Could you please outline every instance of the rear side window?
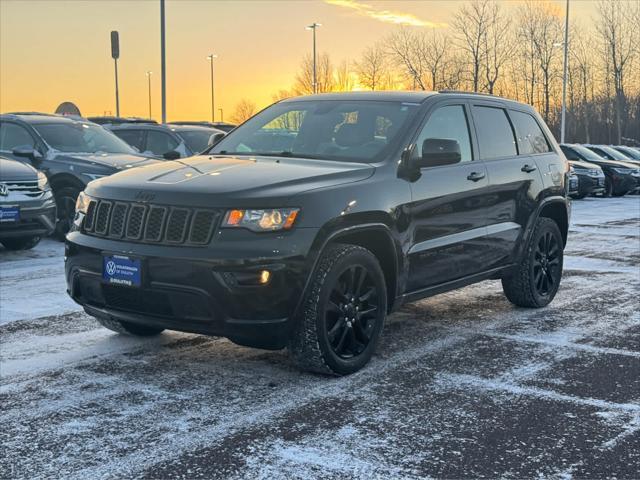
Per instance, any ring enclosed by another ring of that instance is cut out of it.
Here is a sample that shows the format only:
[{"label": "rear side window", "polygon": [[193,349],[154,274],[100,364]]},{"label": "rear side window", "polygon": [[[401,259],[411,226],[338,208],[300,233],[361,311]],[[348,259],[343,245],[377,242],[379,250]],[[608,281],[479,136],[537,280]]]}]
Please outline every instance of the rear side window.
[{"label": "rear side window", "polygon": [[17,147],[33,147],[35,143],[34,139],[26,129],[16,124],[3,122],[0,125],[0,150],[6,151],[10,151]]},{"label": "rear side window", "polygon": [[121,139],[130,145],[138,149],[138,151],[142,151],[143,147],[143,130],[114,130],[113,133]]},{"label": "rear side window", "polygon": [[477,132],[481,157],[484,159],[490,159],[517,155],[516,144],[512,129],[505,110],[501,108],[480,106],[473,106],[473,116]]},{"label": "rear side window", "polygon": [[533,116],[527,113],[515,111],[510,111],[511,118],[516,132],[519,149],[521,155],[541,153],[545,153],[550,151],[548,143],[539,125]]}]

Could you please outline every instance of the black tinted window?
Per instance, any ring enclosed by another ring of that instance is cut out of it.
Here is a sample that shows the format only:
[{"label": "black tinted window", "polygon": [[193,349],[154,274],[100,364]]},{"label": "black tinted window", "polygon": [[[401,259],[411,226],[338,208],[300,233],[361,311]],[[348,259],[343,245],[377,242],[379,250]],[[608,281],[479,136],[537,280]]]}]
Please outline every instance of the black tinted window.
[{"label": "black tinted window", "polygon": [[540,127],[534,117],[527,113],[514,111],[510,111],[511,118],[513,122],[517,137],[520,154],[532,154],[549,152],[550,150],[548,143]]},{"label": "black tinted window", "polygon": [[561,146],[561,149],[565,156],[568,160],[581,160],[581,159],[574,150],[570,148],[565,146]]},{"label": "black tinted window", "polygon": [[34,139],[26,129],[16,124],[2,122],[0,125],[0,150],[10,151],[17,147],[26,146],[33,147],[35,144]]},{"label": "black tinted window", "polygon": [[151,152],[155,155],[160,156],[170,151],[175,150],[179,143],[169,135],[163,132],[155,131],[147,131],[147,139],[146,150]]},{"label": "black tinted window", "polygon": [[143,130],[114,130],[113,133],[121,139],[130,145],[138,149],[138,151],[142,151],[143,145]]},{"label": "black tinted window", "polygon": [[473,115],[478,137],[480,152],[482,158],[487,159],[517,155],[515,140],[512,129],[504,109],[492,107],[473,106]]},{"label": "black tinted window", "polygon": [[422,148],[423,142],[427,139],[446,139],[455,140],[460,144],[461,162],[472,161],[471,144],[466,116],[463,105],[452,105],[439,108],[432,113],[420,134],[416,143],[415,153],[419,158],[422,154]]}]

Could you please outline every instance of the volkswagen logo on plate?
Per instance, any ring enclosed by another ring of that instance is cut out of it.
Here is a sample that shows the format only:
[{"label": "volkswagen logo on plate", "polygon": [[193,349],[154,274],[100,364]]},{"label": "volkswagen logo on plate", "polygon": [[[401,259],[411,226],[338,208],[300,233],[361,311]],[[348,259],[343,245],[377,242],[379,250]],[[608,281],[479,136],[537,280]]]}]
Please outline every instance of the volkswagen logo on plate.
[{"label": "volkswagen logo on plate", "polygon": [[106,271],[108,275],[113,276],[116,272],[116,264],[112,261],[108,261],[106,265]]},{"label": "volkswagen logo on plate", "polygon": [[0,182],[0,196],[8,196],[9,192],[8,186]]}]

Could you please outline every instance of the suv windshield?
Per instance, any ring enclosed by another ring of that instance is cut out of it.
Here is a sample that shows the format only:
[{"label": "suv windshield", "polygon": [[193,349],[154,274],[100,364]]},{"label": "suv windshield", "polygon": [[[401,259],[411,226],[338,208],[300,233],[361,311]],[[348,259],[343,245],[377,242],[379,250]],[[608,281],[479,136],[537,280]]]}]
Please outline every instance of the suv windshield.
[{"label": "suv windshield", "polygon": [[394,147],[404,126],[419,110],[420,104],[389,101],[330,100],[310,100],[277,103],[264,110],[233,131],[212,148],[208,153],[217,154],[290,156],[333,160],[373,162],[382,157],[387,150]]},{"label": "suv windshield", "polygon": [[64,123],[38,124],[33,124],[33,128],[39,133],[50,147],[62,152],[85,153],[95,153],[99,152],[110,153],[132,154],[136,153],[130,146],[113,134],[98,126],[80,122],[66,122]]},{"label": "suv windshield", "polygon": [[208,146],[209,140],[212,134],[217,133],[216,131],[208,131],[196,130],[190,131],[180,130],[176,132],[184,141],[186,145],[192,152],[197,153],[203,152]]},{"label": "suv windshield", "polygon": [[599,148],[611,156],[614,160],[621,161],[625,161],[629,160],[629,158],[625,156],[625,155],[611,147],[605,146],[601,146],[597,147]]},{"label": "suv windshield", "polygon": [[588,148],[580,145],[571,145],[571,148],[582,155],[587,161],[591,160],[596,161],[601,161],[605,159]]}]

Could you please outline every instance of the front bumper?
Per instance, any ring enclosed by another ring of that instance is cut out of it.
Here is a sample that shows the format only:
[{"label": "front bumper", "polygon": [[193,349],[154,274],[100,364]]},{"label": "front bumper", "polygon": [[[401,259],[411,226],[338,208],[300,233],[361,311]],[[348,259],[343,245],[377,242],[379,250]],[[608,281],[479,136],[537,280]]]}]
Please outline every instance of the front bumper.
[{"label": "front bumper", "polygon": [[579,182],[577,191],[575,195],[581,197],[594,194],[605,193],[605,175],[597,176],[593,176],[585,174],[578,173],[578,178]]},{"label": "front bumper", "polygon": [[630,174],[620,174],[616,173],[611,176],[612,181],[613,191],[614,194],[621,195],[632,192],[640,188],[640,178]]},{"label": "front bumper", "polygon": [[56,206],[54,198],[50,194],[38,199],[34,199],[23,196],[17,200],[9,198],[0,202],[0,206],[16,206],[20,208],[20,219],[16,222],[0,222],[0,238],[9,238],[39,236],[43,237],[49,235],[54,231],[56,222]]},{"label": "front bumper", "polygon": [[[136,244],[94,237],[75,231],[67,236],[65,264],[68,294],[91,315],[188,332],[227,337],[236,343],[259,348],[278,349],[286,346],[312,264],[309,254],[317,229],[296,229],[283,235],[255,234],[245,231],[226,230],[217,232],[213,241],[206,247],[194,247]],[[142,260],[141,287],[116,286],[102,281],[103,255],[125,255]],[[247,285],[246,279],[256,278],[263,269],[272,273],[269,282],[264,285]]]}]

